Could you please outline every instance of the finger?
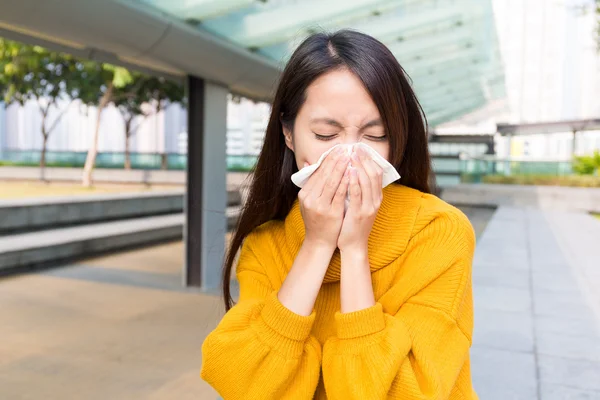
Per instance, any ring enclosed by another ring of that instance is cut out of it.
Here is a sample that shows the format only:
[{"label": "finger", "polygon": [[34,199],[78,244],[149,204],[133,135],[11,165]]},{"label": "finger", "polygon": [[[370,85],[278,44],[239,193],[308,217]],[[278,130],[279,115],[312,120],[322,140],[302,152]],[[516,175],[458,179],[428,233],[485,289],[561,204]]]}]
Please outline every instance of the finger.
[{"label": "finger", "polygon": [[314,186],[310,188],[312,192],[316,197],[320,197],[322,195],[324,187],[329,179],[329,177],[333,171],[337,163],[343,154],[343,148],[341,147],[335,150],[334,150],[326,156],[322,163],[313,174],[314,178]]},{"label": "finger", "polygon": [[356,168],[357,176],[361,191],[361,198],[363,206],[372,206],[373,197],[372,194],[371,182],[369,177],[366,172],[363,162],[357,154],[354,154],[354,157],[352,161],[353,164]]},{"label": "finger", "polygon": [[357,171],[355,167],[350,167],[349,195],[350,199],[349,209],[358,210],[361,204],[361,190],[360,185],[358,179]]},{"label": "finger", "polygon": [[338,160],[333,169],[327,176],[326,184],[325,182],[322,193],[320,197],[327,203],[331,204],[332,200],[336,194],[348,165],[349,163],[349,157],[344,153]]},{"label": "finger", "polygon": [[[320,188],[314,193],[315,189],[318,185],[320,178],[321,173],[323,168],[325,164],[331,162],[330,158],[334,158],[334,152],[330,152],[332,153],[328,154],[321,164],[313,173],[308,179],[304,186],[304,189],[306,193],[316,194],[316,197],[320,196],[322,189]],[[306,161],[303,166],[307,166],[309,165]]]},{"label": "finger", "polygon": [[344,208],[344,204],[347,194],[350,181],[350,169],[346,168],[339,186],[337,190],[334,198],[332,202],[332,206]]},{"label": "finger", "polygon": [[383,171],[380,166],[375,163],[372,159],[368,157],[364,153],[361,161],[366,173],[369,178],[373,204],[379,204],[382,193],[382,179]]}]

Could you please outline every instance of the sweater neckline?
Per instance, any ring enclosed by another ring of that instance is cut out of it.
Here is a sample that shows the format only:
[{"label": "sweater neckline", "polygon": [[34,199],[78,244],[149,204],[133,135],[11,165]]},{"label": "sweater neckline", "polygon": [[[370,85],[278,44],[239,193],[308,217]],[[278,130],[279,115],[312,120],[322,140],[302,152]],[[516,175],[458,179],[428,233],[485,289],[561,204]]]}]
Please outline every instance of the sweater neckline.
[{"label": "sweater neckline", "polygon": [[[420,204],[420,199],[423,195],[420,191],[395,183],[393,183],[382,189],[383,195],[382,202],[371,231],[368,242],[368,255],[371,273],[376,271],[388,265],[403,254],[409,242]],[[295,254],[299,251],[305,236],[305,227],[297,197],[284,221],[286,240],[291,251]],[[339,282],[341,273],[341,262],[339,249],[335,249],[324,279],[324,283]]]}]

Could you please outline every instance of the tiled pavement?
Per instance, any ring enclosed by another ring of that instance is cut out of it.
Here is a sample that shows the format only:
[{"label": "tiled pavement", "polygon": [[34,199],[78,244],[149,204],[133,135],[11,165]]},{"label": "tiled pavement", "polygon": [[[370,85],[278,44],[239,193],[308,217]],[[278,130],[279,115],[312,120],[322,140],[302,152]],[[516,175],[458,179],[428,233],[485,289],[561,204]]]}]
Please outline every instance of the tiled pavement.
[{"label": "tiled pavement", "polygon": [[200,379],[201,345],[206,334],[212,329],[222,314],[222,307],[217,297],[181,287],[181,266],[183,262],[183,245],[178,242],[86,261],[75,265],[22,276],[0,279],[0,400],[59,400],[216,399],[217,393]]},{"label": "tiled pavement", "polygon": [[[174,243],[85,261],[72,266],[0,280],[0,399],[216,399],[216,393],[199,379],[201,342],[221,317],[223,309],[218,298],[181,287],[182,243]],[[600,399],[600,283],[600,221],[583,214],[552,213],[533,210],[500,208],[489,222],[485,231],[479,238],[474,268],[475,334],[472,352],[472,365],[474,385],[482,400],[567,400]],[[485,227],[489,210],[465,210],[479,232]]]},{"label": "tiled pavement", "polygon": [[475,312],[475,331],[472,352],[472,368],[475,388],[482,400],[583,400],[600,399],[600,223],[590,215],[510,208],[499,208],[478,243],[473,272]]}]

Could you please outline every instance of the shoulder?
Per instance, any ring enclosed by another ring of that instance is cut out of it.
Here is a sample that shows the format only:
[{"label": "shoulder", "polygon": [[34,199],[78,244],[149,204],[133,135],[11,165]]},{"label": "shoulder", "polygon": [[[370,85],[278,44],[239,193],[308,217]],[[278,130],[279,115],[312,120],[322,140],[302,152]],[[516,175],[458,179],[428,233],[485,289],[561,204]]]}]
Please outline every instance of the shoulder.
[{"label": "shoulder", "polygon": [[421,233],[427,232],[432,235],[439,235],[443,236],[450,235],[455,236],[468,241],[474,246],[475,242],[475,235],[473,227],[467,216],[458,208],[431,194],[421,193],[420,203],[413,228],[411,238]]},{"label": "shoulder", "polygon": [[278,232],[281,228],[281,221],[270,220],[254,228],[243,240],[240,251],[240,261],[238,269],[250,268],[253,264],[255,269],[259,265],[262,269],[269,264],[268,260],[272,257],[270,256],[277,247],[277,242]]},{"label": "shoulder", "polygon": [[253,249],[259,250],[265,247],[270,248],[282,228],[282,222],[277,220],[270,220],[256,227],[245,237],[244,242]]}]

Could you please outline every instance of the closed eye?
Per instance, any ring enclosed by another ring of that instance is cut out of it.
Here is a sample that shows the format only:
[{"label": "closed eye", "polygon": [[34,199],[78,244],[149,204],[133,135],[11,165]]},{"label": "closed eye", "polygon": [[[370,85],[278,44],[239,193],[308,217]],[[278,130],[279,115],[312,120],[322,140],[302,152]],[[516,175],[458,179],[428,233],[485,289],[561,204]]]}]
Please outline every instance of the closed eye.
[{"label": "closed eye", "polygon": [[[317,139],[326,141],[334,139],[337,135],[320,135],[315,133],[315,135]],[[384,136],[364,136],[370,140],[379,141],[383,141],[387,139],[387,135],[382,135]]]}]

